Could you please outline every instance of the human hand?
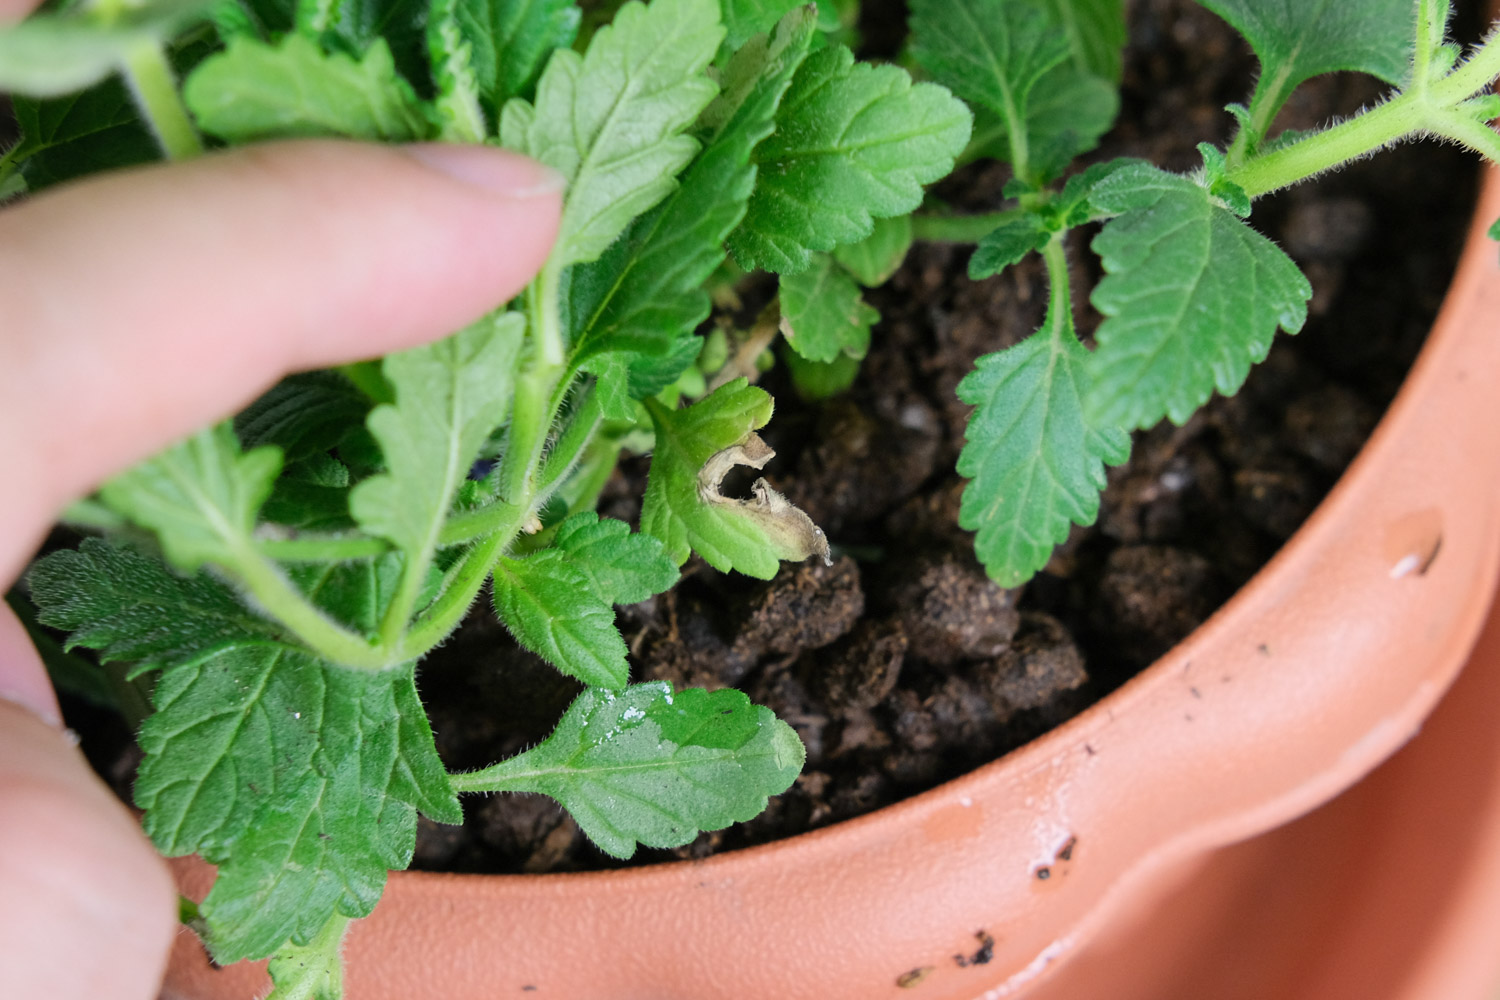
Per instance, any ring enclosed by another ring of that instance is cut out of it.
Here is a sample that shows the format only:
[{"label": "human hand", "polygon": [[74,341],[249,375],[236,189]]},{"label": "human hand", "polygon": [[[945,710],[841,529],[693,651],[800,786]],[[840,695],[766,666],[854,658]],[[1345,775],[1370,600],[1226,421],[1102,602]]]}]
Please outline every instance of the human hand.
[{"label": "human hand", "polygon": [[[556,234],[561,178],[523,158],[482,147],[372,147],[324,141],[261,146],[79,182],[0,211],[0,461],[7,486],[0,501],[0,585],[9,586],[60,507],[127,465],[246,403],[286,372],[375,356],[447,335],[518,292],[541,266]],[[176,915],[175,890],[163,865],[129,814],[92,774],[60,729],[58,707],[39,658],[13,614],[0,602],[0,997],[107,1000],[155,998]],[[2,21],[15,0],[0,0]]]}]

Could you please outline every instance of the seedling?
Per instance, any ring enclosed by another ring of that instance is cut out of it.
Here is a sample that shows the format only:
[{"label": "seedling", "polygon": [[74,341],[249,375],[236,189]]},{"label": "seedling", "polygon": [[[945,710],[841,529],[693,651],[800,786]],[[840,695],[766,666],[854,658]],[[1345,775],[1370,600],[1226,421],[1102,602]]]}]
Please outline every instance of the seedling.
[{"label": "seedling", "polygon": [[[12,190],[114,164],[99,132],[148,128],[168,157],[197,156],[206,136],[230,144],[294,135],[497,143],[547,162],[568,180],[559,241],[526,294],[443,341],[364,365],[288,378],[234,421],[208,429],[117,477],[67,515],[99,535],[38,562],[27,580],[41,619],[154,686],[135,791],[147,831],[165,855],[199,854],[219,867],[212,891],[186,914],[219,963],[269,956],[278,997],[338,996],[344,929],[376,905],[388,872],[411,862],[418,812],[444,824],[462,821],[459,792],[539,792],[555,798],[604,852],[628,858],[639,844],[668,848],[757,814],[798,775],[805,753],[793,729],[739,693],[631,683],[613,608],[669,589],[692,551],[715,567],[769,579],[782,561],[829,555],[823,532],[762,480],[744,500],[719,490],[733,466],[763,467],[773,454],[755,432],[771,418],[772,399],[741,377],[678,409],[684,389],[703,389],[696,330],[711,308],[704,286],[732,248],[740,267],[795,270],[920,204],[924,185],[945,175],[971,135],[971,112],[945,89],[892,66],[864,65],[820,30],[817,10],[788,0],[627,2],[574,50],[581,12],[567,0],[447,0],[418,4],[101,3],[40,15],[0,34],[0,86],[13,90],[24,137],[0,167]],[[416,692],[415,665],[457,626],[488,582],[497,614],[521,644],[588,687],[541,745],[477,772],[446,773]],[[641,533],[590,511],[625,437],[643,432],[655,438]],[[140,117],[110,77],[122,72]],[[189,65],[179,92],[171,62]]]},{"label": "seedling", "polygon": [[[1094,520],[1106,464],[1125,460],[1131,430],[1187,417],[1215,391],[1235,392],[1278,330],[1299,329],[1311,290],[1289,258],[1244,223],[1254,199],[1406,138],[1430,133],[1500,159],[1488,86],[1500,72],[1500,46],[1490,40],[1461,61],[1442,0],[1290,5],[1279,0],[1203,0],[1249,38],[1263,71],[1228,149],[1203,148],[1204,168],[1182,177],[1135,160],[1067,171],[1114,120],[1123,20],[1119,0],[912,0],[911,60],[933,79],[917,83],[898,66],[859,63],[836,38],[849,32],[847,4],[818,11],[783,0],[663,0],[590,10],[590,23],[566,0],[437,0],[433,2],[120,1],[67,5],[0,33],[0,87],[13,91],[24,138],[0,160],[0,196],[163,152],[180,159],[215,143],[318,134],[381,141],[495,142],[546,161],[569,181],[560,240],[527,293],[442,342],[366,364],[288,378],[235,420],[200,433],[113,480],[67,514],[98,537],[38,562],[28,580],[42,620],[153,688],[135,794],[148,832],[166,855],[200,854],[220,867],[212,892],[184,913],[220,962],[269,956],[278,997],[338,997],[339,946],[349,922],[373,908],[388,872],[410,863],[417,815],[458,823],[458,792],[537,791],[559,800],[600,848],[622,857],[752,817],[796,778],[804,753],[792,729],[740,694],[632,684],[612,608],[668,589],[692,551],[716,568],[770,578],[782,560],[826,556],[829,544],[809,519],[762,481],[742,500],[719,487],[733,466],[764,467],[771,397],[740,377],[703,394],[714,368],[698,332],[727,249],[738,268],[779,274],[778,317],[799,385],[829,391],[851,378],[877,319],[859,292],[888,278],[915,237],[978,240],[970,274],[978,279],[1040,252],[1052,287],[1046,322],[1027,342],[982,359],[959,393],[976,406],[959,470],[971,479],[960,515],[992,577],[1011,586],[1036,573],[1072,525]],[[475,773],[445,772],[414,686],[416,663],[455,628],[488,582],[497,613],[522,644],[588,686],[546,742]],[[1322,131],[1268,138],[1277,110],[1306,78],[1335,69],[1370,72],[1398,88],[1388,101]],[[928,184],[979,155],[1010,161],[1013,205],[993,217],[914,216]],[[625,440],[655,445],[640,532],[590,512]],[[1092,352],[1075,335],[1066,236],[1090,223],[1106,275],[1091,295],[1104,320]]]}]

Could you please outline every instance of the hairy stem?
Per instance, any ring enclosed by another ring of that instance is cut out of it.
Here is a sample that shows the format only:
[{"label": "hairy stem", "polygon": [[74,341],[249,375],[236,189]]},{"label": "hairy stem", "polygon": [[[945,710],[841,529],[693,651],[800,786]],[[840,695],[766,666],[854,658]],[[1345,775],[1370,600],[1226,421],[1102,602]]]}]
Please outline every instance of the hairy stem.
[{"label": "hairy stem", "polygon": [[912,217],[913,237],[918,240],[942,243],[975,243],[1000,225],[1021,217],[1026,213],[1021,209],[1010,209],[991,213],[961,216],[949,215],[917,214]]},{"label": "hairy stem", "polygon": [[277,566],[248,542],[235,552],[232,568],[256,602],[270,615],[290,629],[300,641],[320,657],[347,667],[374,670],[384,669],[400,661],[387,650],[337,624],[311,603],[290,583]]},{"label": "hairy stem", "polygon": [[204,152],[202,142],[179,96],[173,72],[158,41],[147,37],[131,45],[123,54],[122,72],[142,116],[149,124],[168,160],[187,160]]}]

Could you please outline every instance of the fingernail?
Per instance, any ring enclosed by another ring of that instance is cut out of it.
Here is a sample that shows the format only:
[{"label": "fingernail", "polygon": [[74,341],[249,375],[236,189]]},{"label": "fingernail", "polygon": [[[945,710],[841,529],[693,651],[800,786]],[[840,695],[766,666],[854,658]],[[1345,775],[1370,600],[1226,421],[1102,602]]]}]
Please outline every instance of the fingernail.
[{"label": "fingernail", "polygon": [[35,716],[51,727],[62,730],[63,724],[57,710],[55,700],[49,692],[39,696],[37,692],[18,691],[0,688],[0,703],[10,704]]},{"label": "fingernail", "polygon": [[516,199],[524,199],[562,191],[566,182],[562,175],[549,167],[516,153],[484,146],[437,143],[410,144],[403,148],[407,154],[429,168],[490,193]]}]

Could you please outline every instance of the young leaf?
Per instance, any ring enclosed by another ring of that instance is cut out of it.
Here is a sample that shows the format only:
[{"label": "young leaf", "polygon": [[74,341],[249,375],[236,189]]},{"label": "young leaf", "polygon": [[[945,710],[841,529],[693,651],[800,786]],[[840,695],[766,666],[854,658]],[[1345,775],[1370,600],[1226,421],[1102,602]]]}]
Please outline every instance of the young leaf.
[{"label": "young leaf", "polygon": [[370,430],[379,442],[389,471],[358,483],[350,495],[350,512],[366,531],[387,539],[406,552],[414,564],[424,564],[434,550],[455,491],[468,474],[476,454],[492,430],[505,418],[511,395],[514,367],[525,323],[518,313],[496,313],[439,342],[387,356],[382,369],[395,390],[397,402],[376,407],[367,419]]},{"label": "young leaf", "polygon": [[101,661],[139,661],[143,666],[170,667],[230,643],[272,637],[276,633],[272,624],[249,611],[229,589],[207,574],[186,577],[175,574],[157,559],[89,537],[77,550],[62,550],[44,557],[33,566],[26,580],[43,624],[70,631],[65,649],[81,646],[98,650]]},{"label": "young leaf", "polygon": [[1035,213],[1028,212],[1005,222],[980,239],[969,262],[968,275],[973,280],[981,280],[999,273],[1009,266],[1016,264],[1032,252],[1041,250],[1050,241],[1052,234],[1045,221]]},{"label": "young leaf", "polygon": [[1083,382],[1088,353],[1072,332],[1070,317],[1065,313],[1050,316],[1042,329],[1018,345],[980,358],[975,369],[958,386],[959,399],[976,407],[966,430],[966,443],[958,463],[958,473],[971,479],[962,495],[959,524],[977,533],[974,550],[992,578],[1003,587],[1016,587],[1046,565],[1055,546],[1066,540],[1071,524],[1091,525],[1097,516],[1100,492],[1105,484],[1104,463],[1119,464],[1128,456],[1130,440],[1124,432],[1089,427],[1083,412]]},{"label": "young leaf", "polygon": [[594,687],[623,688],[628,682],[627,648],[614,623],[614,613],[605,595],[593,590],[590,578],[559,550],[551,549],[520,559],[502,559],[494,571],[494,598],[496,613],[520,643],[566,674]]},{"label": "young leaf", "polygon": [[761,469],[775,454],[753,431],[768,422],[773,408],[770,396],[741,378],[726,384],[686,409],[671,411],[654,400],[647,401],[657,436],[641,518],[641,530],[663,540],[668,554],[680,564],[694,550],[719,571],[735,570],[765,580],[774,576],[782,559],[801,561],[815,554],[828,558],[828,540],[810,519],[761,479],[754,484],[750,501],[726,497],[719,492],[723,477],[737,464]]},{"label": "young leaf", "polygon": [[[383,42],[389,47],[398,71],[407,80],[415,81],[423,79],[428,69],[425,30],[430,0],[313,0],[314,5],[328,8],[334,19],[327,27],[343,44],[340,48],[351,53],[363,53]],[[252,0],[262,7],[286,0]],[[321,31],[310,31],[308,37],[317,37]]]},{"label": "young leaf", "polygon": [[1119,111],[1120,101],[1117,87],[1101,77],[1079,71],[1069,64],[1064,64],[1047,73],[1032,92],[1028,107],[1027,128],[1031,168],[1035,176],[1046,179],[1058,176],[1075,157],[1096,147],[1101,137],[1113,126]]},{"label": "young leaf", "polygon": [[183,97],[203,130],[235,144],[270,138],[310,136],[338,136],[371,140],[406,141],[424,137],[428,127],[412,89],[398,73],[386,42],[378,39],[358,61],[342,53],[324,53],[313,40],[293,33],[272,46],[244,34],[230,39],[226,50],[205,60],[184,82]]},{"label": "young leaf", "polygon": [[441,124],[439,137],[445,141],[477,143],[484,141],[488,134],[480,97],[480,87],[473,66],[472,47],[462,33],[456,17],[456,0],[433,0],[427,23],[427,40],[432,72],[437,91],[433,104],[434,111]]},{"label": "young leaf", "polygon": [[912,57],[939,81],[965,100],[988,108],[999,117],[1011,138],[1017,169],[1024,174],[1028,161],[1026,149],[1029,93],[1044,74],[1069,58],[1068,40],[1054,26],[1041,8],[1029,0],[913,0],[910,21]]},{"label": "young leaf", "polygon": [[1272,81],[1266,99],[1273,110],[1303,81],[1324,73],[1344,70],[1370,73],[1391,84],[1400,84],[1408,68],[1415,16],[1411,0],[1361,0],[1357,3],[1322,0],[1289,3],[1284,0],[1200,0],[1201,4],[1227,21],[1247,39],[1261,63],[1263,80]]},{"label": "young leaf", "polygon": [[731,52],[736,51],[753,36],[771,31],[783,17],[801,5],[802,0],[721,0],[722,17],[726,30],[724,47]]},{"label": "young leaf", "polygon": [[665,555],[661,541],[653,536],[631,532],[626,522],[608,518],[601,519],[595,512],[583,511],[568,517],[558,528],[553,541],[553,547],[566,555],[569,562],[587,578],[590,592],[613,604],[631,604],[643,601],[672,587],[679,578],[677,564]]},{"label": "young leaf", "polygon": [[491,110],[498,110],[511,97],[529,98],[546,61],[554,50],[569,48],[577,36],[580,20],[580,10],[573,0],[457,0],[456,16],[460,29],[472,48],[473,67],[483,96]]},{"label": "young leaf", "polygon": [[860,360],[841,353],[830,362],[811,362],[803,358],[794,351],[788,349],[781,352],[780,359],[786,366],[796,391],[805,399],[816,400],[826,399],[844,392],[853,384],[859,373]]},{"label": "young leaf", "polygon": [[854,279],[829,254],[815,254],[809,270],[780,277],[781,328],[789,346],[809,361],[827,362],[842,354],[861,359],[868,352],[871,326],[879,320],[879,313],[865,302]]},{"label": "young leaf", "polygon": [[1252,363],[1265,358],[1278,326],[1292,334],[1302,327],[1311,290],[1306,278],[1280,249],[1212,200],[1206,190],[1190,180],[1139,164],[1121,168],[1093,187],[1089,200],[1099,211],[1118,214],[1091,243],[1106,273],[1091,295],[1094,306],[1106,317],[1095,335],[1099,346],[1089,360],[1087,415],[1091,425],[1144,429],[1166,416],[1180,425],[1217,390],[1232,395],[1242,384]]},{"label": "young leaf", "polygon": [[[236,787],[258,799],[251,819],[227,850],[208,849],[205,856],[219,865],[218,878],[201,908],[214,958],[223,963],[272,954],[289,939],[298,946],[310,944],[335,913],[348,917],[365,916],[379,899],[388,869],[407,867],[415,841],[415,812],[419,809],[437,822],[460,823],[462,813],[434,747],[426,717],[416,697],[410,668],[378,672],[344,670],[308,662],[295,703],[273,707],[261,704],[275,687],[274,679],[265,681],[266,694],[251,704],[225,687],[220,702],[207,701],[195,710],[200,718],[242,720],[241,739],[250,738],[262,722],[274,736],[272,764],[283,770],[246,773],[263,759],[254,747],[216,757],[201,752],[193,725],[171,736],[176,742],[159,752],[174,759],[179,781],[192,784],[208,767],[232,766],[232,774],[207,791]],[[213,794],[197,796],[193,806],[207,814],[221,805]],[[185,684],[173,687],[177,699],[202,696]],[[174,782],[172,802],[183,800],[182,789]],[[271,795],[261,782],[276,784]],[[306,732],[313,734],[308,754]]]},{"label": "young leaf", "polygon": [[[313,603],[341,623],[368,636],[376,635],[383,614],[395,595],[404,567],[404,559],[400,553],[390,552],[375,558],[336,563],[307,563],[287,567],[288,576]],[[430,573],[438,574],[435,566]]]},{"label": "young leaf", "polygon": [[909,214],[876,221],[871,234],[861,242],[837,247],[833,253],[834,259],[862,285],[873,288],[884,284],[902,264],[913,241],[912,223]]},{"label": "young leaf", "polygon": [[800,9],[785,17],[773,37],[752,39],[731,60],[723,73],[724,91],[703,113],[703,150],[684,173],[679,186],[658,209],[637,221],[598,261],[573,268],[569,295],[575,330],[573,356],[577,365],[603,351],[636,350],[639,362],[632,362],[631,395],[640,400],[673,382],[697,354],[700,343],[690,332],[708,315],[710,303],[701,286],[724,260],[724,241],[743,216],[757,173],[750,159],[753,148],[772,131],[776,109],[807,52],[814,31],[811,13]]},{"label": "young leaf", "polygon": [[656,0],[648,7],[633,1],[623,6],[612,23],[595,34],[582,58],[569,50],[557,49],[540,79],[534,106],[519,98],[509,101],[502,112],[500,134],[504,146],[528,154],[562,173],[570,186],[552,262],[558,267],[596,259],[635,217],[659,203],[675,186],[674,176],[693,157],[698,145],[683,133],[718,91],[703,71],[713,59],[723,34],[715,0]]},{"label": "young leaf", "polygon": [[1118,84],[1122,74],[1122,50],[1127,39],[1123,0],[1042,0],[1053,22],[1061,26],[1068,40],[1072,65],[1080,71]]},{"label": "young leaf", "polygon": [[136,524],[155,531],[168,559],[183,570],[194,571],[207,561],[231,566],[249,541],[260,506],[268,496],[281,465],[279,449],[267,446],[243,453],[228,421],[199,433],[120,474],[100,488],[104,503]]},{"label": "young leaf", "polygon": [[350,922],[346,916],[334,915],[307,945],[284,945],[271,957],[267,971],[274,985],[273,1000],[343,1000],[342,943]]},{"label": "young leaf", "polygon": [[653,847],[674,847],[691,841],[700,831],[719,829],[754,817],[766,807],[768,797],[785,791],[800,772],[806,754],[795,732],[766,708],[752,705],[744,694],[733,689],[683,691],[674,696],[665,681],[635,685],[619,693],[587,689],[570,707],[554,732],[544,743],[483,772],[483,788],[544,794],[560,802],[599,847],[615,857],[631,857],[638,843]]},{"label": "young leaf", "polygon": [[777,112],[775,132],[755,148],[754,161],[762,168],[744,220],[730,237],[730,247],[740,267],[790,273],[808,268],[813,254],[867,238],[876,219],[910,213],[921,202],[923,185],[946,175],[969,139],[972,118],[967,108],[943,88],[931,83],[913,84],[905,71],[890,65],[855,64],[849,49],[835,45],[812,54],[803,62]]}]

